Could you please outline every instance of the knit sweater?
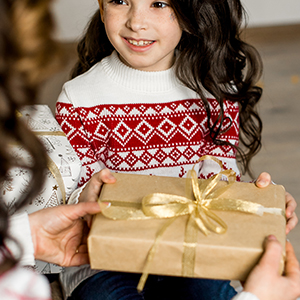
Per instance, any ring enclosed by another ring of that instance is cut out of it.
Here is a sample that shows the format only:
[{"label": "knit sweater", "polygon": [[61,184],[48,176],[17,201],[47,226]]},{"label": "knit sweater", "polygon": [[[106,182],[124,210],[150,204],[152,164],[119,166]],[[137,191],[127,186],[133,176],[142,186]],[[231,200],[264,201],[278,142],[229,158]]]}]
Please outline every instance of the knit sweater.
[{"label": "knit sweater", "polygon": [[7,271],[0,275],[0,298],[3,300],[51,300],[51,293],[49,284],[47,280],[44,276],[40,275],[33,271],[24,269],[18,266],[17,266]]},{"label": "knit sweater", "polygon": [[[196,93],[184,86],[176,77],[172,68],[165,71],[153,72],[146,72],[133,69],[123,64],[119,59],[117,53],[113,52],[111,56],[105,58],[94,66],[88,71],[65,84],[56,105],[56,118],[82,162],[81,185],[88,181],[93,174],[105,167],[115,172],[178,177],[184,177],[202,155],[212,155],[219,158],[223,163],[225,169],[233,169],[239,177],[239,171],[236,164],[236,152],[233,146],[222,146],[214,144],[209,133],[207,115],[203,102],[199,98]],[[222,133],[218,138],[237,146],[239,137],[239,112],[238,105],[229,101],[223,101],[224,119],[221,131]],[[67,268],[62,275],[62,283],[65,289],[66,295],[70,295],[72,291],[79,283],[90,275],[89,267]],[[207,160],[197,165],[196,170],[201,178],[207,178],[220,171],[219,165],[213,161]],[[217,121],[220,109],[218,102],[211,96],[207,94],[211,111],[211,124]]]}]

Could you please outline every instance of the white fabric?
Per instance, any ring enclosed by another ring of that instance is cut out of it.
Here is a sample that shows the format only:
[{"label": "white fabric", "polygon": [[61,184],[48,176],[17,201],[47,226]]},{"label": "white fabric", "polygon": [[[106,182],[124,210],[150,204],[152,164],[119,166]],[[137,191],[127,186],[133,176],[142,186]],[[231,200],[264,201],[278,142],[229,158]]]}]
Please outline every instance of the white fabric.
[{"label": "white fabric", "polygon": [[234,300],[261,300],[254,295],[254,294],[247,292],[243,292],[237,295],[233,298],[231,299]]},{"label": "white fabric", "polygon": [[50,300],[51,296],[50,287],[46,278],[32,271],[24,269],[19,267],[15,267],[0,276],[0,298],[3,300]]},{"label": "white fabric", "polygon": [[79,201],[79,197],[82,191],[85,187],[87,183],[85,184],[79,188],[74,191],[69,198],[67,204],[77,204]]},{"label": "white fabric", "polygon": [[9,228],[8,232],[11,237],[15,239],[18,242],[18,246],[10,240],[6,241],[6,245],[15,257],[18,258],[20,254],[20,249],[22,249],[22,255],[20,261],[20,265],[28,265],[32,266],[35,264],[34,255],[34,249],[32,240],[31,235],[31,231],[29,221],[28,214],[24,212],[24,213],[15,214],[9,218]]}]

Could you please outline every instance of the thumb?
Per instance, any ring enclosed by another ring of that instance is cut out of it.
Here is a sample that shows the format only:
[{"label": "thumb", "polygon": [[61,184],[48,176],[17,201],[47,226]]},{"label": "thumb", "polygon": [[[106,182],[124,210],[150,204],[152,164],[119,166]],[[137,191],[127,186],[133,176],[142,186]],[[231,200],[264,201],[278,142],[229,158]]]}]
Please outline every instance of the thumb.
[{"label": "thumb", "polygon": [[270,174],[266,172],[262,172],[258,177],[255,183],[257,187],[261,188],[268,187],[266,186],[270,185],[271,181],[271,176]]},{"label": "thumb", "polygon": [[101,209],[98,203],[99,202],[81,202],[81,203],[70,205],[61,206],[59,207],[64,209],[64,213],[68,218],[72,220],[76,220],[83,217],[87,215],[91,215],[96,214],[101,212]]},{"label": "thumb", "polygon": [[268,236],[265,242],[265,251],[259,263],[260,266],[264,268],[268,269],[275,273],[279,274],[280,266],[280,262],[282,258],[282,247],[280,243],[278,241],[275,236],[271,235],[269,236]]}]

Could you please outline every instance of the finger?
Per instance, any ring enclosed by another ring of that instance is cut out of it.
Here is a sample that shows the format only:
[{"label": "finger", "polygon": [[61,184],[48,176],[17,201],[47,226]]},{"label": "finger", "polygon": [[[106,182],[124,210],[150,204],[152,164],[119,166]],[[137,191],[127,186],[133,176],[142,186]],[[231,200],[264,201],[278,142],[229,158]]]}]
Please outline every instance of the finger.
[{"label": "finger", "polygon": [[295,210],[297,206],[297,203],[294,198],[290,193],[286,192],[286,217],[289,218],[291,217]]},{"label": "finger", "polygon": [[265,251],[259,263],[260,266],[264,268],[268,269],[274,274],[279,274],[280,264],[280,262],[282,258],[282,249],[281,245],[278,241],[275,236],[270,236],[266,239],[265,244]]},{"label": "finger", "polygon": [[112,183],[116,182],[116,179],[108,169],[103,169],[99,172],[98,172],[92,176],[91,181],[93,184],[94,185],[102,186],[103,183]]},{"label": "finger", "polygon": [[263,188],[268,186],[269,184],[270,186],[271,180],[271,175],[269,173],[265,172],[264,172],[260,174],[257,179],[255,183],[257,187]]},{"label": "finger", "polygon": [[89,264],[89,257],[87,252],[83,253],[78,253],[80,252],[76,253],[75,253],[70,262],[68,266],[70,267],[73,266],[78,266],[86,264]]},{"label": "finger", "polygon": [[82,244],[87,244],[88,233],[84,233],[82,239]]},{"label": "finger", "polygon": [[79,198],[80,202],[96,202],[98,199],[99,194],[101,190],[103,183],[106,183],[111,184],[116,182],[116,179],[108,169],[104,169],[99,172],[95,173],[84,188]]},{"label": "finger", "polygon": [[88,227],[90,228],[91,226],[92,220],[92,216],[90,215],[86,215],[84,218],[86,222]]},{"label": "finger", "polygon": [[57,207],[61,212],[65,214],[65,216],[74,221],[87,215],[92,215],[101,212],[101,208],[97,202],[82,202],[77,204],[71,205],[59,206]]},{"label": "finger", "polygon": [[84,226],[83,227],[81,241],[80,245],[87,245],[87,241],[90,230],[90,229],[87,224],[88,223],[84,222]]},{"label": "finger", "polygon": [[82,253],[80,254],[88,253],[88,249],[87,244],[82,244],[77,248],[76,253]]},{"label": "finger", "polygon": [[298,223],[298,218],[295,212],[294,212],[291,217],[287,219],[286,230],[286,234],[288,234],[291,230],[295,228]]},{"label": "finger", "polygon": [[285,273],[287,277],[294,277],[298,278],[298,281],[300,285],[300,276],[299,263],[296,257],[293,247],[290,242],[287,241],[286,244],[286,260]]}]

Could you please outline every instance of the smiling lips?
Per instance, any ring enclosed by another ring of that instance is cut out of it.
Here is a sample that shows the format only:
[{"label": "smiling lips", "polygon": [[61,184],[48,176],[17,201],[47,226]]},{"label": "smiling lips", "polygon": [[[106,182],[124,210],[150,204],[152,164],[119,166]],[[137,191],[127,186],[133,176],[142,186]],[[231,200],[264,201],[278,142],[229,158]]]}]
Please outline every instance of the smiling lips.
[{"label": "smiling lips", "polygon": [[135,46],[136,46],[140,47],[147,46],[154,43],[154,41],[144,40],[139,40],[139,41],[131,39],[126,39],[129,43]]}]

